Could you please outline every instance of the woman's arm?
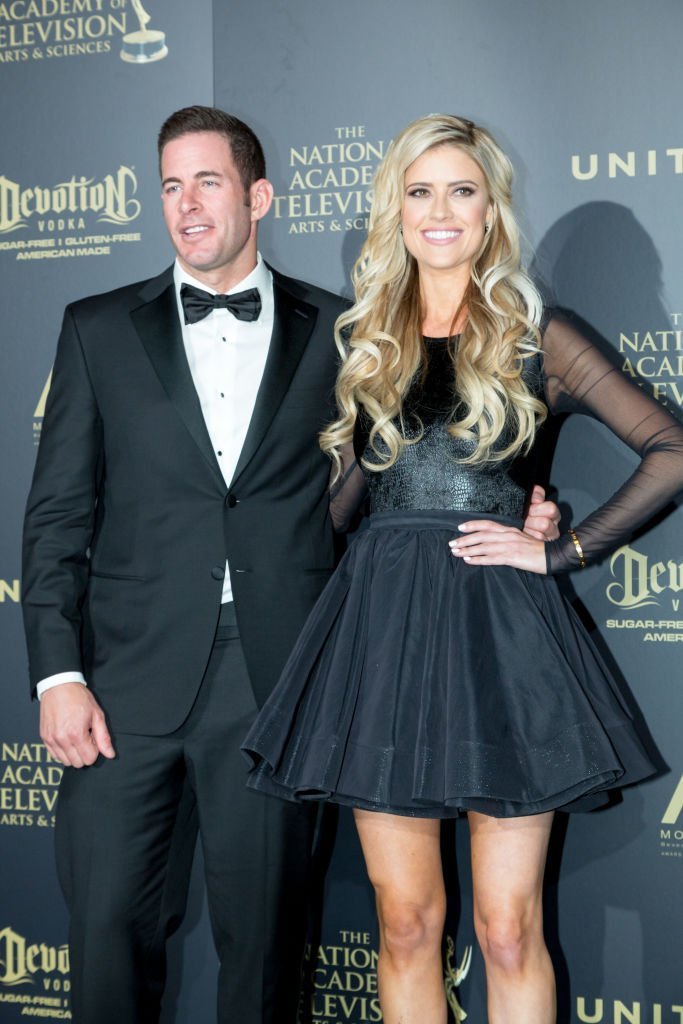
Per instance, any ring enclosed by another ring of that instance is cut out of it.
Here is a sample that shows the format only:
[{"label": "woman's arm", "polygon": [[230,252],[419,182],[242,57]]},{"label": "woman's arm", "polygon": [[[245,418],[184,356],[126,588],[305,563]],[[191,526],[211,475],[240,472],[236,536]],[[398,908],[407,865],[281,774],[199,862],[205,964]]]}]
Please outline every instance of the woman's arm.
[{"label": "woman's arm", "polygon": [[547,326],[543,339],[546,400],[553,413],[576,411],[591,415],[602,422],[640,457],[640,462],[633,473],[610,498],[569,532],[546,546],[548,572],[556,573],[582,567],[616,548],[683,489],[683,427],[669,412],[642,389],[635,385],[594,346],[563,318],[555,316]]},{"label": "woman's arm", "polygon": [[333,463],[331,476],[330,497],[330,513],[334,528],[336,532],[343,532],[347,530],[365,500],[367,489],[364,475],[355,457],[353,443],[349,442],[341,449],[342,470],[341,475],[334,479],[336,468]]},{"label": "woman's arm", "polygon": [[602,422],[641,458],[636,470],[608,500],[571,530],[546,544],[512,527],[473,521],[460,527],[465,536],[451,542],[452,553],[473,564],[508,565],[536,572],[557,573],[583,567],[619,546],[639,527],[683,490],[683,426],[655,400],[633,383],[589,341],[564,318],[556,316],[549,321],[543,339],[546,403],[553,413],[578,412],[590,415]]}]

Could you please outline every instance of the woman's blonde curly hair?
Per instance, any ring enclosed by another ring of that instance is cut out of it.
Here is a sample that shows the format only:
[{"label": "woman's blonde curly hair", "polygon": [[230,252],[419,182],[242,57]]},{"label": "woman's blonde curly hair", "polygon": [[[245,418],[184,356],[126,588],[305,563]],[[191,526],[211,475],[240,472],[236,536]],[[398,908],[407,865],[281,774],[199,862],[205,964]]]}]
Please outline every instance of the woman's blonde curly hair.
[{"label": "woman's blonde curly hair", "polygon": [[425,351],[421,328],[423,317],[417,263],[405,247],[400,230],[406,169],[428,149],[454,144],[476,162],[483,172],[493,212],[490,228],[473,263],[470,281],[460,307],[467,311],[467,322],[453,351],[456,399],[450,431],[454,437],[473,442],[473,453],[461,461],[471,464],[505,460],[531,447],[537,425],[545,418],[546,408],[530,391],[522,378],[523,361],[539,349],[542,305],[538,292],[521,265],[519,230],[512,209],[512,165],[488,131],[465,119],[451,115],[433,114],[412,122],[393,141],[376,175],[368,236],[352,272],[356,301],[337,321],[334,335],[343,360],[335,388],[340,417],[320,434],[320,445],[340,466],[340,447],[352,439],[360,409],[370,425],[369,442],[376,460],[362,462],[368,470],[381,471],[394,464],[407,440],[404,434],[401,405],[415,377],[424,366]]}]

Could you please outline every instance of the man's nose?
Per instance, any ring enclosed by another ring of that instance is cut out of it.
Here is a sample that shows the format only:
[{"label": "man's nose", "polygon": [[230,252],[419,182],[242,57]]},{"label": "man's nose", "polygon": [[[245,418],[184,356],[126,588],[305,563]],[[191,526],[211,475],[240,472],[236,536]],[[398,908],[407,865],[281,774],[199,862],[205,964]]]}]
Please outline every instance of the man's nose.
[{"label": "man's nose", "polygon": [[199,194],[195,186],[191,186],[191,187],[183,189],[180,202],[180,207],[183,213],[196,208],[200,205],[199,200]]}]

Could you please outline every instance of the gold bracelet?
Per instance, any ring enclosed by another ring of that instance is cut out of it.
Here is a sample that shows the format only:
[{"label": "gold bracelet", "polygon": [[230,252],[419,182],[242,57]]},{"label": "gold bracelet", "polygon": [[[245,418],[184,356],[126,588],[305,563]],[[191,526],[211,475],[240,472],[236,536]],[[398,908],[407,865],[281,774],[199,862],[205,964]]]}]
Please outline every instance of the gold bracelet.
[{"label": "gold bracelet", "polygon": [[586,562],[583,550],[581,544],[575,531],[570,528],[568,532],[572,540],[579,558],[579,568],[584,569],[586,565]]}]

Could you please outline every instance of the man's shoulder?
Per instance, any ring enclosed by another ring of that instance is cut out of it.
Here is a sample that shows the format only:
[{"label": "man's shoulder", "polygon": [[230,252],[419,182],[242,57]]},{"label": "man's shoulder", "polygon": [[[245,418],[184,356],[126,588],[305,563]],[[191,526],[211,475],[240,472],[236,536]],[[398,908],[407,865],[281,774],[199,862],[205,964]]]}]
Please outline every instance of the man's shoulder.
[{"label": "man's shoulder", "polygon": [[133,309],[161,292],[173,282],[172,267],[166,269],[162,273],[150,278],[144,279],[100,293],[90,295],[69,303],[67,308],[76,315],[101,315],[113,310]]},{"label": "man's shoulder", "polygon": [[316,307],[330,310],[336,317],[350,306],[349,300],[333,292],[303,280],[287,276],[270,266],[275,286],[280,288],[287,292],[296,299]]}]

